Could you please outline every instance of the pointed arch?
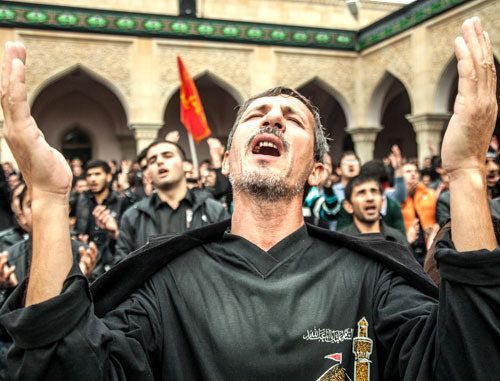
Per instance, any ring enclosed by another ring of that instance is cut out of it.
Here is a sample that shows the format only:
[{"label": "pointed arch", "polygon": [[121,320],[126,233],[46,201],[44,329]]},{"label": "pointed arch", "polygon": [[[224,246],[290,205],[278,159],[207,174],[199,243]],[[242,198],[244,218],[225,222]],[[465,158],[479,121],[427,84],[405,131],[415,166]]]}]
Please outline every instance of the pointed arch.
[{"label": "pointed arch", "polygon": [[294,88],[299,89],[306,87],[310,84],[313,84],[324,91],[332,96],[339,104],[342,110],[345,115],[346,121],[346,128],[352,128],[354,125],[352,109],[342,93],[319,76],[315,76],[308,80],[303,82]]},{"label": "pointed arch", "polygon": [[48,142],[57,149],[62,150],[62,133],[74,125],[85,126],[88,132],[93,135],[91,151],[92,158],[107,159],[117,159],[133,157],[135,152],[125,152],[129,142],[133,140],[133,132],[128,128],[127,113],[121,100],[117,97],[115,92],[94,73],[80,65],[74,65],[69,69],[59,73],[44,82],[44,86],[38,88],[32,101],[32,114],[36,119]]},{"label": "pointed arch", "polygon": [[416,135],[412,125],[406,118],[407,115],[412,113],[412,104],[410,95],[405,84],[390,72],[386,71],[375,88],[371,97],[367,120],[368,126],[382,126],[383,128],[378,134],[375,141],[374,154],[374,158],[382,158],[390,153],[391,146],[395,144],[399,146],[404,156],[411,157],[417,155]]},{"label": "pointed arch", "polygon": [[37,99],[41,92],[51,85],[64,78],[75,73],[83,73],[93,80],[110,90],[119,101],[125,112],[127,120],[129,119],[129,108],[124,95],[121,90],[105,77],[92,70],[86,66],[80,63],[68,67],[47,78],[36,87],[34,91],[30,95],[30,104],[32,105],[36,99]]},{"label": "pointed arch", "polygon": [[399,95],[403,90],[407,94],[410,101],[410,107],[413,104],[409,90],[409,86],[402,80],[400,76],[395,75],[392,71],[386,70],[381,78],[378,82],[373,91],[370,99],[366,121],[367,121],[367,126],[380,126],[381,124],[382,116],[387,106],[395,96]]},{"label": "pointed arch", "polygon": [[314,105],[318,107],[323,125],[328,136],[333,139],[330,142],[330,154],[334,162],[338,161],[343,151],[348,150],[352,150],[354,146],[350,135],[346,133],[346,129],[352,122],[352,114],[348,105],[344,97],[325,81],[317,76],[297,87],[297,90],[307,98],[311,100]]}]

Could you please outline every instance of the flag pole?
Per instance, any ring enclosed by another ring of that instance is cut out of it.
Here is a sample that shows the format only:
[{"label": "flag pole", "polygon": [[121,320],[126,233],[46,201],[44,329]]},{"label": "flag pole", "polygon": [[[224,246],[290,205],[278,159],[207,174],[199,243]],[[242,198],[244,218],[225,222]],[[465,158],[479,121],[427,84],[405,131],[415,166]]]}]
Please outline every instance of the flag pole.
[{"label": "flag pole", "polygon": [[196,149],[194,140],[190,133],[188,131],[188,138],[190,150],[191,157],[193,165],[197,170],[198,168],[198,161]]}]

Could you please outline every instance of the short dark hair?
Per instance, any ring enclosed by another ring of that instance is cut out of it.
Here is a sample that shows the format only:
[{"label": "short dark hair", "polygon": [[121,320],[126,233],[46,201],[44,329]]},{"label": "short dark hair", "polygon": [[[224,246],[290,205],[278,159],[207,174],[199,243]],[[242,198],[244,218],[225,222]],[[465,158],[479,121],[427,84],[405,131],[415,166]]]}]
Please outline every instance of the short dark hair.
[{"label": "short dark hair", "polygon": [[145,156],[143,157],[147,157],[147,154],[150,149],[155,146],[163,143],[170,144],[176,147],[183,161],[186,159],[186,155],[184,149],[178,144],[174,142],[169,141],[162,139],[157,139],[148,145],[144,151],[145,151]]},{"label": "short dark hair", "polygon": [[380,159],[375,159],[367,162],[361,166],[360,171],[360,175],[368,176],[373,177],[378,179],[378,181],[382,183],[391,181],[392,175],[388,170],[388,169]]},{"label": "short dark hair", "polygon": [[383,191],[382,186],[380,182],[377,177],[370,175],[365,175],[361,174],[351,179],[347,184],[344,191],[345,195],[345,199],[349,202],[351,202],[352,192],[354,188],[360,185],[364,184],[368,182],[373,182],[377,183],[377,185],[381,194],[382,194]]},{"label": "short dark hair", "polygon": [[317,107],[312,104],[312,102],[297,91],[288,87],[278,86],[279,87],[274,87],[258,94],[246,100],[238,109],[236,119],[229,134],[227,142],[227,151],[230,152],[233,136],[241,120],[242,116],[252,102],[260,98],[284,95],[294,97],[303,103],[311,112],[314,118],[314,158],[317,162],[324,163],[324,155],[329,151],[328,142],[324,128],[321,123],[319,111]]},{"label": "short dark hair", "polygon": [[107,174],[111,173],[111,169],[107,163],[105,161],[101,160],[90,160],[85,166],[85,172],[86,174],[88,170],[95,168],[102,168],[106,174]]}]

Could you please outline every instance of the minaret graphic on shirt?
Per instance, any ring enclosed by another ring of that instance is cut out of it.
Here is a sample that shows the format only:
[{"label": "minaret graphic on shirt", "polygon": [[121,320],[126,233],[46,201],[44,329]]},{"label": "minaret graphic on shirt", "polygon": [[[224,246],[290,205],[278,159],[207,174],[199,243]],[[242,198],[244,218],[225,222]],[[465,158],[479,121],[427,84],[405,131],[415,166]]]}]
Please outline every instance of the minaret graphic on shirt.
[{"label": "minaret graphic on shirt", "polygon": [[355,354],[354,373],[354,381],[370,381],[370,361],[369,359],[372,352],[373,342],[368,336],[368,322],[364,316],[358,323],[358,335],[353,340],[353,353]]}]

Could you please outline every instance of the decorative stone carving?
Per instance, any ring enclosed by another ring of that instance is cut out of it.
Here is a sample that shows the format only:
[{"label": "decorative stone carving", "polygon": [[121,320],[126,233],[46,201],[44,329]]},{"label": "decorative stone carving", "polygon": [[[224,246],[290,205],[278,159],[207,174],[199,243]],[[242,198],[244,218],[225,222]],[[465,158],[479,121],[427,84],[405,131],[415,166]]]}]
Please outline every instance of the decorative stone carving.
[{"label": "decorative stone carving", "polygon": [[191,76],[195,77],[202,72],[209,71],[228,83],[244,96],[251,94],[251,75],[252,71],[249,68],[253,59],[253,51],[249,49],[242,49],[228,48],[223,46],[203,47],[198,45],[188,46],[183,46],[160,43],[158,45],[158,59],[165,64],[160,68],[159,79],[160,93],[163,99],[179,87],[179,76],[177,68],[176,57],[180,55]]},{"label": "decorative stone carving", "polygon": [[356,57],[349,57],[311,53],[303,51],[298,51],[297,53],[281,52],[276,52],[276,85],[295,86],[302,83],[317,76],[339,91],[352,108],[356,99],[354,94],[356,75]]},{"label": "decorative stone carving", "polygon": [[380,126],[373,126],[371,127],[358,127],[347,129],[346,132],[350,134],[354,143],[355,151],[360,159],[362,163],[372,160],[375,146],[375,141],[378,134],[383,128]]},{"label": "decorative stone carving", "polygon": [[101,75],[116,86],[126,97],[130,97],[131,79],[132,51],[131,42],[114,40],[102,40],[72,37],[57,35],[30,35],[26,33],[21,33],[22,41],[26,46],[28,54],[27,67],[27,84],[28,92],[31,93],[49,78],[77,65],[83,65]]}]

